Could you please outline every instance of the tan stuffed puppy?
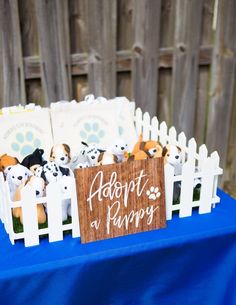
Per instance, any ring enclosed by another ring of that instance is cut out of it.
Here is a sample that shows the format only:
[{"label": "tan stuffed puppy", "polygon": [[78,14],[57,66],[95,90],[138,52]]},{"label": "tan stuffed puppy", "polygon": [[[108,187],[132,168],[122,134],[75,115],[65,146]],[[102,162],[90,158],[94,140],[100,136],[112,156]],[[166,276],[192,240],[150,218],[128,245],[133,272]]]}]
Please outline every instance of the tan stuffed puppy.
[{"label": "tan stuffed puppy", "polygon": [[[30,185],[35,192],[37,198],[43,197],[45,192],[45,183],[43,179],[39,177],[33,176],[31,176],[28,180],[22,183],[15,192],[14,201],[18,201],[21,200],[21,191],[26,185]],[[43,204],[37,204],[37,210],[38,224],[42,224],[46,222],[46,215]],[[13,209],[13,216],[17,218],[20,218],[20,221],[23,225],[23,222],[22,211],[20,207]]]},{"label": "tan stuffed puppy", "polygon": [[5,154],[0,157],[0,171],[4,173],[5,177],[6,176],[8,172],[11,168],[13,166],[19,163],[18,159],[14,157],[10,156],[6,154]]},{"label": "tan stuffed puppy", "polygon": [[149,158],[155,158],[162,157],[162,146],[159,142],[152,140],[147,141],[143,141],[143,139],[142,134],[140,134],[138,142],[136,143],[134,147],[130,158],[128,159],[131,160],[143,160]]},{"label": "tan stuffed puppy", "polygon": [[100,154],[97,161],[97,165],[105,165],[118,163],[118,157],[110,152],[108,151],[107,151],[100,153]]},{"label": "tan stuffed puppy", "polygon": [[139,160],[145,160],[149,158],[149,157],[144,151],[140,150],[138,151],[134,154],[133,153],[130,157],[129,155],[128,161]]}]

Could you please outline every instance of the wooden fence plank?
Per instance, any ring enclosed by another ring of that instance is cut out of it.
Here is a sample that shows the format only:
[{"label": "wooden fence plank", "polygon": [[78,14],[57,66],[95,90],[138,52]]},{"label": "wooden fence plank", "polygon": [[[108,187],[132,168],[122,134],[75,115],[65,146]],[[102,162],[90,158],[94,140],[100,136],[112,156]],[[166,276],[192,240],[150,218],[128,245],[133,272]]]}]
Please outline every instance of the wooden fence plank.
[{"label": "wooden fence plank", "polygon": [[70,35],[71,39],[70,40],[71,53],[79,53],[88,52],[88,15],[87,8],[88,10],[87,0],[70,0],[69,3]]},{"label": "wooden fence plank", "polygon": [[39,40],[37,26],[35,7],[35,0],[26,0],[22,1],[18,1],[19,11],[19,15],[21,28],[22,44],[22,48],[23,56],[32,56],[39,55]]},{"label": "wooden fence plank", "polygon": [[198,55],[200,39],[202,10],[202,0],[194,0],[190,1],[184,0],[177,0],[176,5],[175,40],[175,47],[173,67],[172,95],[173,111],[173,122],[178,132],[184,131],[189,139],[194,133],[194,124],[196,101],[197,84],[198,74],[198,61],[199,63]]},{"label": "wooden fence plank", "polygon": [[98,1],[94,0],[88,0],[88,24],[89,46],[88,71],[88,78],[90,91],[97,96],[104,96],[107,98],[112,98],[116,96],[116,24],[116,18],[117,16],[116,11],[117,5],[116,0],[102,0]]},{"label": "wooden fence plank", "polygon": [[2,54],[2,69],[0,72],[4,74],[1,77],[3,85],[2,86],[3,93],[2,94],[2,105],[5,106],[15,105],[19,103],[25,104],[25,95],[24,76],[22,54],[20,31],[19,18],[18,8],[18,4],[17,0],[1,0],[0,13],[2,42],[0,45],[0,54]]},{"label": "wooden fence plank", "polygon": [[159,46],[160,21],[161,1],[159,0],[136,0],[134,3],[134,42],[133,49],[134,53],[133,62],[133,70],[132,72],[134,96],[136,103],[144,112],[148,111],[152,117],[157,114],[157,95],[158,73],[157,67]]},{"label": "wooden fence plank", "polygon": [[235,6],[235,0],[226,0],[224,1],[219,1],[216,35],[213,53],[212,64],[212,68],[210,90],[210,97],[208,114],[207,137],[207,146],[210,151],[217,150],[221,158],[221,165],[224,169],[226,162],[226,158],[230,127],[230,121],[232,110],[232,105],[234,94],[235,73],[236,67],[236,58],[235,54],[236,50],[236,29]]},{"label": "wooden fence plank", "polygon": [[62,1],[50,0],[52,1],[43,0],[41,1],[35,1],[36,9],[37,22],[39,33],[40,44],[41,62],[40,61],[41,69],[42,83],[44,91],[46,104],[62,99],[70,99],[71,95],[71,79],[70,81],[71,73],[70,51],[69,42],[69,31],[68,8],[67,1]]}]

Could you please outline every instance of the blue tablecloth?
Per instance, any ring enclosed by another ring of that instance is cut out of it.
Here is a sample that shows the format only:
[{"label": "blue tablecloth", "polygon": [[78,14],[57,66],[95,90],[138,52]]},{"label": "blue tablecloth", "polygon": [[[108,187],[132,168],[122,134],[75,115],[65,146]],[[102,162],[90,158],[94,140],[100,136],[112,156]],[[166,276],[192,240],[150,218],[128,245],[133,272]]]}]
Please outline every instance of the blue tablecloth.
[{"label": "blue tablecloth", "polygon": [[177,217],[168,222],[168,227],[165,229],[81,245],[79,239],[73,239],[67,235],[64,241],[50,244],[47,240],[42,240],[40,246],[25,248],[22,242],[12,246],[3,230],[4,226],[0,225],[0,305],[63,305],[67,304],[76,305],[98,304],[123,305],[155,304],[168,305],[178,304],[185,305],[191,304],[204,305],[236,305],[236,201],[221,191],[218,192],[222,202],[210,214],[200,215],[196,213],[191,217],[181,219]]}]

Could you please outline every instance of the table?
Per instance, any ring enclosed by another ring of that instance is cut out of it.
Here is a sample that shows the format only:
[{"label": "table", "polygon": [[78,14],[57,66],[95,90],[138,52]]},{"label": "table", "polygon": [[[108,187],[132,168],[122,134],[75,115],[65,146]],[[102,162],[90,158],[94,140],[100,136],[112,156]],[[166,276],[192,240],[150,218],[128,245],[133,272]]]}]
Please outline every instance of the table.
[{"label": "table", "polygon": [[3,230],[2,223],[0,228],[0,305],[53,305],[78,304],[107,305],[152,305],[156,304],[167,305],[179,304],[184,305],[192,304],[203,305],[236,305],[236,201],[219,189],[218,194],[221,198],[221,203],[209,214],[200,215],[196,213],[191,217],[181,219],[176,216],[172,221],[168,221],[168,228],[82,245],[79,238],[74,239],[67,235],[63,242],[50,243],[46,240],[42,240],[40,246],[25,248],[22,242],[12,246]]}]

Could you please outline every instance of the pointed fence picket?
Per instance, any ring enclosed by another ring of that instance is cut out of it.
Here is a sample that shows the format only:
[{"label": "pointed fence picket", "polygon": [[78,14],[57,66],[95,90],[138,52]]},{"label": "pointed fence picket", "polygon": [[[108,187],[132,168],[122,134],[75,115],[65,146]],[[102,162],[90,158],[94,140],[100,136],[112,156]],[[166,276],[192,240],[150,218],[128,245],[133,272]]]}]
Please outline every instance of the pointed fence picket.
[{"label": "pointed fence picket", "polygon": [[158,139],[158,131],[159,123],[157,117],[153,117],[151,121],[151,140],[153,140],[157,141]]},{"label": "pointed fence picket", "polygon": [[24,239],[25,245],[26,247],[39,244],[38,225],[37,211],[36,204],[37,199],[35,193],[31,187],[27,185],[22,189],[21,194],[22,211],[24,232]]},{"label": "pointed fence picket", "polygon": [[143,129],[143,140],[146,141],[150,139],[150,129],[149,125],[150,127],[150,116],[146,111],[143,116],[143,126],[145,126],[149,127],[149,128],[144,128]]}]

